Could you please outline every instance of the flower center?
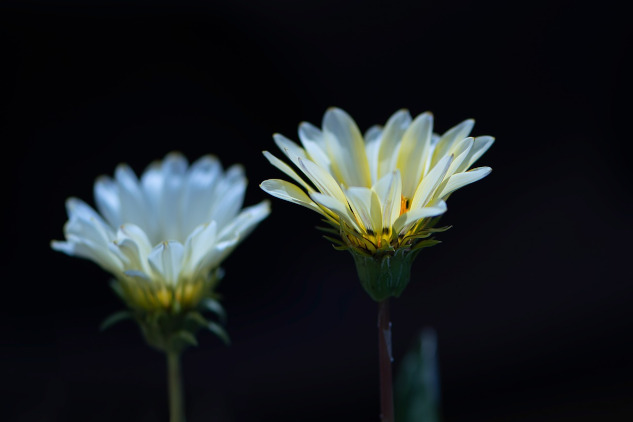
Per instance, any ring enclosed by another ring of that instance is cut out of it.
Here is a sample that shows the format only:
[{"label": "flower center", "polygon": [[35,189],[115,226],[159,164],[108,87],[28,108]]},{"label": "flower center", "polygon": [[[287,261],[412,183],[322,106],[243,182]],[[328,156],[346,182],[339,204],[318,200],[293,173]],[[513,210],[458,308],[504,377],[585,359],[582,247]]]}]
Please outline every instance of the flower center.
[{"label": "flower center", "polygon": [[199,303],[205,294],[207,283],[203,280],[185,281],[181,281],[175,286],[170,286],[160,283],[140,283],[134,279],[124,278],[119,281],[127,301],[135,308],[150,312],[175,309],[179,312],[181,310],[194,309]]}]

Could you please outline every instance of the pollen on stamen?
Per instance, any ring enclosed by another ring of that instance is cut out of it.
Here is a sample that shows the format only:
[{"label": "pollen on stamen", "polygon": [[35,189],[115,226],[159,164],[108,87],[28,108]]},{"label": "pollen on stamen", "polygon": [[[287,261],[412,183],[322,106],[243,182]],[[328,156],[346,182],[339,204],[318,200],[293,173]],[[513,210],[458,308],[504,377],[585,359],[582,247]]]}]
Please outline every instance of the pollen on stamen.
[{"label": "pollen on stamen", "polygon": [[411,203],[411,201],[410,199],[403,196],[401,196],[401,202],[400,215],[401,215],[408,211]]}]

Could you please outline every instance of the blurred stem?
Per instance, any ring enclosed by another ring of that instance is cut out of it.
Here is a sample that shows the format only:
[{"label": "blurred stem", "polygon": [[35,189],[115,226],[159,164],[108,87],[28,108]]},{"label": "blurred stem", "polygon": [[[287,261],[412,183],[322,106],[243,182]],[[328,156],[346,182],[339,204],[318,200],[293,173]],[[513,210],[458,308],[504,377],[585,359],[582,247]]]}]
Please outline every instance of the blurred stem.
[{"label": "blurred stem", "polygon": [[184,401],[182,377],[180,353],[171,351],[167,353],[168,388],[169,402],[170,422],[185,422]]},{"label": "blurred stem", "polygon": [[380,391],[381,419],[382,422],[394,422],[393,384],[392,379],[392,363],[391,324],[389,314],[389,299],[378,302],[378,326],[379,348]]}]

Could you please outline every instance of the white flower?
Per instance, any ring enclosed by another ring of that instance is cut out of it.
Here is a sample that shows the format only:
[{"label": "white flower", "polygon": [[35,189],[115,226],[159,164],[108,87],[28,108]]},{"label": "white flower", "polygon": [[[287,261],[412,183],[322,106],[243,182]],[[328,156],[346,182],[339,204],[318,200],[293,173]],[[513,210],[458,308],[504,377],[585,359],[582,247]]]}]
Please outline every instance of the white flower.
[{"label": "white flower", "polygon": [[169,153],[162,162],[155,162],[148,167],[139,180],[129,166],[122,164],[117,167],[113,178],[105,176],[98,178],[93,188],[97,211],[78,198],[69,198],[66,203],[69,218],[64,228],[66,241],[51,241],[52,248],[70,255],[90,259],[115,276],[119,284],[121,294],[132,308],[144,310],[189,309],[195,307],[201,299],[208,296],[214,283],[213,273],[231,252],[269,213],[268,201],[241,210],[247,183],[242,166],[235,165],[224,172],[218,159],[212,156],[204,156],[190,166],[185,158],[177,153]]},{"label": "white flower", "polygon": [[398,111],[389,119],[384,128],[376,126],[369,129],[363,136],[353,119],[341,109],[331,108],[325,113],[321,129],[305,122],[299,126],[299,137],[303,148],[280,134],[273,135],[276,144],[303,175],[297,174],[293,168],[266,151],[264,155],[272,164],[293,179],[295,183],[277,179],[267,180],[261,184],[262,189],[274,196],[306,207],[324,216],[340,233],[342,244],[370,255],[414,246],[421,238],[430,236],[434,218],[446,212],[445,201],[452,192],[489,174],[490,167],[469,168],[495,141],[491,136],[468,137],[475,121],[467,120],[452,128],[442,135],[433,133],[433,117],[431,113],[422,113],[413,120],[407,110]]}]

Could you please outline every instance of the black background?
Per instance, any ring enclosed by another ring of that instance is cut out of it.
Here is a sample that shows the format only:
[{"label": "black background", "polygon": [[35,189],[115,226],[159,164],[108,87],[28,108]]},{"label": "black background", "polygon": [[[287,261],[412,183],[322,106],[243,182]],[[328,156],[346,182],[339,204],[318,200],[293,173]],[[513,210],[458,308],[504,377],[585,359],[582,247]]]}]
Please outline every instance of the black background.
[{"label": "black background", "polygon": [[[628,155],[630,110],[627,103],[631,30],[626,14],[604,2],[587,5],[572,1],[532,2],[272,1],[261,2],[183,3],[147,2],[4,2],[0,8],[2,80],[0,102],[3,184],[2,316],[0,320],[2,421],[167,421],[164,357],[146,346],[133,323],[124,323],[100,334],[98,327],[103,318],[122,307],[108,287],[109,276],[92,263],[53,252],[48,241],[62,238],[65,197],[76,196],[91,202],[94,179],[124,161],[140,173],[149,162],[177,149],[193,160],[206,153],[216,153],[225,165],[244,163],[250,181],[245,204],[252,205],[268,196],[257,187],[262,180],[282,176],[260,154],[265,149],[278,153],[270,135],[277,131],[295,140],[297,124],[305,119],[318,125],[327,106],[345,108],[364,130],[403,107],[415,114],[431,109],[440,132],[467,118],[477,118],[474,135],[492,134],[498,140],[478,164],[492,166],[492,175],[452,196],[443,221],[455,227],[440,236],[443,244],[425,251],[415,262],[412,281],[402,297],[392,302],[395,367],[422,327],[433,327],[438,333],[444,421],[633,421],[633,286],[631,274],[631,200]],[[320,218],[306,209],[271,198],[273,213],[223,264],[227,274],[219,289],[229,316],[228,329],[234,343],[228,348],[210,334],[199,336],[200,346],[184,353],[188,421],[378,421],[378,380],[374,304],[360,288],[350,255],[333,250],[315,229]]]}]

